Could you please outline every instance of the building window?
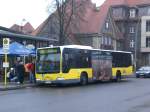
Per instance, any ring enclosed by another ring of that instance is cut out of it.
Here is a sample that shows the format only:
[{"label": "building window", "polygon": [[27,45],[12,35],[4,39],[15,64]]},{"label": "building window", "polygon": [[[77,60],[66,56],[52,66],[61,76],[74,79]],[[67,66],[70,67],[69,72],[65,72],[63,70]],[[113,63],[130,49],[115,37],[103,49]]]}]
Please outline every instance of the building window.
[{"label": "building window", "polygon": [[146,47],[150,47],[150,37],[146,37]]},{"label": "building window", "polygon": [[130,33],[135,33],[135,27],[130,27],[129,30]]},{"label": "building window", "polygon": [[121,42],[117,42],[117,50],[121,50],[122,46]]},{"label": "building window", "polygon": [[150,8],[148,8],[147,16],[148,15],[150,15]]},{"label": "building window", "polygon": [[110,28],[109,27],[109,23],[107,21],[105,25],[106,29]]},{"label": "building window", "polygon": [[103,37],[101,43],[103,45],[107,45],[108,41],[107,43],[108,40],[107,37]]},{"label": "building window", "polygon": [[135,44],[134,40],[131,40],[130,43],[130,48],[134,48],[134,44]]},{"label": "building window", "polygon": [[105,37],[104,40],[104,44],[107,45],[107,37]]},{"label": "building window", "polygon": [[150,20],[149,20],[147,21],[146,22],[146,32],[150,32]]},{"label": "building window", "polygon": [[134,9],[130,9],[130,17],[133,18],[134,18],[136,14],[136,10]]},{"label": "building window", "polygon": [[101,39],[101,43],[103,46],[104,42],[104,37],[102,37]]},{"label": "building window", "polygon": [[101,42],[102,45],[112,45],[112,38],[108,37],[102,37],[104,38],[100,38],[102,39]]},{"label": "building window", "polygon": [[112,38],[107,38],[109,39],[108,44],[111,45],[112,45]]}]

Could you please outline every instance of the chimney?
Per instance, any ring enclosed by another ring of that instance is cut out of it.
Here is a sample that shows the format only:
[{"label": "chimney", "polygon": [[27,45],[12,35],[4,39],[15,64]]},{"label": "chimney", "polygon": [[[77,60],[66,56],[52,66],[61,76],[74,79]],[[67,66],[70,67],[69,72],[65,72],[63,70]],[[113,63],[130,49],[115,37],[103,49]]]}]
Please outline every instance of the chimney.
[{"label": "chimney", "polygon": [[97,6],[96,3],[92,4],[94,5],[94,11],[99,12],[100,10],[100,6]]}]

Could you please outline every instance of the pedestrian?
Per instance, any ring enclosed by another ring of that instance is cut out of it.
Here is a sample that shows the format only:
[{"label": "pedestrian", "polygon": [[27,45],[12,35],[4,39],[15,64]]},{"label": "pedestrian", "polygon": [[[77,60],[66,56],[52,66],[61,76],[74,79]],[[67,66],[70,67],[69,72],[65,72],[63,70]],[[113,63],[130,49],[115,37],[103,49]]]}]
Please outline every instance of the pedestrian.
[{"label": "pedestrian", "polygon": [[14,69],[12,68],[10,68],[9,72],[7,74],[7,78],[9,82],[11,82],[15,75],[14,74]]},{"label": "pedestrian", "polygon": [[34,65],[35,66],[33,62],[28,64],[27,63],[27,68],[29,71],[29,79],[30,83],[35,83],[35,75],[34,70],[35,72],[34,67],[35,69]]},{"label": "pedestrian", "polygon": [[2,69],[0,67],[0,82],[3,78],[1,77],[3,76],[2,73]]},{"label": "pedestrian", "polygon": [[20,61],[18,65],[17,63],[16,70],[16,71],[18,79],[18,83],[23,84],[24,80],[25,69],[22,61]]}]

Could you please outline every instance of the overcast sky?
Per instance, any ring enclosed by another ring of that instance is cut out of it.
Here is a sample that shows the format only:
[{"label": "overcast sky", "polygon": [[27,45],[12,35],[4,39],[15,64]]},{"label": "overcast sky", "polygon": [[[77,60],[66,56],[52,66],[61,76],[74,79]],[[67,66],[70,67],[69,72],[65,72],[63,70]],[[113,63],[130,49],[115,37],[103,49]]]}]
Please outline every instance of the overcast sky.
[{"label": "overcast sky", "polygon": [[[30,22],[33,26],[35,28],[41,24],[48,16],[48,14],[46,10],[48,2],[48,0],[0,0],[0,26],[8,27],[8,28],[12,26],[14,24],[18,24],[20,25],[26,23],[27,21]],[[96,3],[99,5],[105,1],[103,0],[91,0]],[[26,21],[22,21],[24,18]]]}]

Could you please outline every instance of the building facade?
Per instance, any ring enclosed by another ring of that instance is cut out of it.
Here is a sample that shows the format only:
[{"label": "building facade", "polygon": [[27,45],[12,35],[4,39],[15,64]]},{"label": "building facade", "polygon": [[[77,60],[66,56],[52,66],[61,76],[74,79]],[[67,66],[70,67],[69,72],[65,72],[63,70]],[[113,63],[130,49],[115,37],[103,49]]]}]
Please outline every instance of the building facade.
[{"label": "building facade", "polygon": [[[150,65],[150,27],[150,4],[143,3],[137,4],[136,4],[137,2],[136,1],[134,5],[133,3],[131,7],[130,4],[114,5],[111,6],[110,9],[111,12],[107,12],[112,14],[112,20],[115,24],[117,28],[121,34],[123,38],[121,39],[124,40],[120,44],[123,50],[133,52],[136,61],[137,67],[146,65]],[[110,22],[109,24],[111,24]]]},{"label": "building facade", "polygon": [[[86,1],[82,7],[82,9],[81,11],[75,13],[79,13],[80,17],[76,18],[72,21],[75,25],[76,26],[70,25],[69,28],[69,37],[66,37],[65,40],[65,44],[71,44],[88,45],[94,47],[94,48],[113,49],[113,43],[111,37],[104,39],[106,38],[102,38],[103,36],[100,31],[100,23],[98,22],[101,22],[100,16],[101,14],[99,7],[95,7],[97,6],[90,1],[92,0],[83,0]],[[59,41],[60,37],[59,36],[59,25],[57,20],[57,16],[56,16],[53,14],[52,14],[35,30],[32,34],[32,35],[48,37],[47,38],[55,39]],[[82,0],[76,0],[76,2],[82,2]],[[75,16],[74,14],[73,17]],[[95,17],[96,15],[96,19]],[[114,39],[115,41],[115,38]]]},{"label": "building facade", "polygon": [[[73,29],[72,35],[68,38],[66,40],[66,44],[72,44],[89,45],[95,48],[102,49],[111,49],[118,50],[129,51],[133,53],[135,58],[135,62],[138,67],[144,65],[150,65],[150,0],[105,0],[105,1],[100,7],[96,7],[91,1],[92,0],[87,0],[87,2],[84,8],[84,14],[82,14],[82,19],[76,20],[79,21],[75,24],[78,24],[78,30]],[[34,35],[43,36],[50,38],[59,40],[59,26],[58,24],[54,24],[56,19],[55,19],[51,14],[47,20],[46,20],[35,30]],[[69,28],[72,29],[72,27]],[[79,1],[81,0],[76,0]]]},{"label": "building facade", "polygon": [[54,44],[56,40],[50,39],[47,38],[34,36],[22,34],[21,33],[17,33],[14,31],[7,28],[3,27],[0,26],[0,47],[3,47],[3,38],[8,38],[10,39],[10,43],[13,42],[17,42],[24,45],[28,46],[28,45],[32,46],[31,45],[35,47],[36,48],[42,47],[46,47],[52,44],[53,42]]}]

